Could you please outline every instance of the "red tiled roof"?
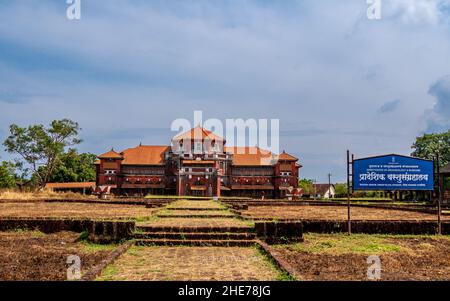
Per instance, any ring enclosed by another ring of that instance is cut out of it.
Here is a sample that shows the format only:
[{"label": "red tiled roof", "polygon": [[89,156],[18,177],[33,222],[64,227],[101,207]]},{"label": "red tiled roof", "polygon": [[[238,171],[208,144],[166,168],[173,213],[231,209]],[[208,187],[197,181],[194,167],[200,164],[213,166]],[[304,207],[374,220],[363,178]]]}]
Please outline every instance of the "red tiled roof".
[{"label": "red tiled roof", "polygon": [[203,140],[207,139],[211,140],[224,141],[224,140],[221,136],[216,135],[210,131],[203,128],[199,126],[196,127],[192,129],[173,138],[173,140],[187,140],[185,139]]},{"label": "red tiled roof", "polygon": [[113,150],[112,150],[108,152],[98,156],[99,159],[120,159],[122,158],[121,154],[118,153]]},{"label": "red tiled roof", "polygon": [[126,149],[121,153],[125,159],[122,161],[122,165],[163,165],[165,158],[164,154],[170,150],[170,146],[138,146],[138,147]]},{"label": "red tiled roof", "polygon": [[233,165],[238,166],[270,166],[274,165],[274,161],[275,157],[270,151],[260,149],[259,147],[226,147],[225,150],[227,152],[233,154]]},{"label": "red tiled roof", "polygon": [[298,161],[299,159],[289,154],[284,151],[283,152],[283,153],[278,156],[278,160],[287,161]]}]

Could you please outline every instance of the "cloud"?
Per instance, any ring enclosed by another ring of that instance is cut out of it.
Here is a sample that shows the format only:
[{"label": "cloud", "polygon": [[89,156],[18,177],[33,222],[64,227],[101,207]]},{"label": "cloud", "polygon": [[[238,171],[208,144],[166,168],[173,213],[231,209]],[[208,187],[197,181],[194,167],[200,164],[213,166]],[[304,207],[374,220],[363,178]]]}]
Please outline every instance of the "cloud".
[{"label": "cloud", "polygon": [[[408,153],[415,136],[427,126],[417,122],[433,100],[427,93],[430,85],[439,75],[448,73],[450,48],[449,27],[444,24],[446,12],[440,1],[434,1],[423,10],[419,0],[413,9],[408,1],[384,0],[386,17],[379,21],[369,21],[365,16],[367,8],[366,1],[346,1],[345,5],[335,0],[311,1],[229,1],[140,0],[82,1],[82,20],[75,22],[65,19],[66,1],[50,1],[0,1],[0,129],[6,129],[11,122],[26,125],[68,117],[79,122],[83,128],[82,150],[100,153],[113,147],[121,149],[143,143],[165,144],[170,142],[171,132],[166,130],[175,118],[192,118],[193,110],[202,109],[206,118],[279,118],[281,122],[280,148],[299,155],[308,177],[324,177],[336,160],[349,148],[362,155],[388,151]],[[389,108],[385,100],[402,99],[402,110]],[[380,111],[389,111],[389,117],[380,122]],[[320,160],[301,154],[320,154]],[[336,175],[346,173],[336,168],[330,171]]]},{"label": "cloud", "polygon": [[401,100],[397,100],[399,99],[391,101],[385,103],[378,109],[378,113],[383,114],[389,113],[394,111],[400,106],[401,102]]},{"label": "cloud", "polygon": [[450,4],[450,0],[382,0],[385,17],[401,21],[406,24],[426,25],[436,25],[441,22],[448,22],[447,10]]},{"label": "cloud", "polygon": [[428,131],[434,132],[445,131],[450,130],[450,75],[446,75],[438,80],[431,86],[429,90],[429,94],[434,97],[436,101],[432,109],[426,113],[428,122]]}]

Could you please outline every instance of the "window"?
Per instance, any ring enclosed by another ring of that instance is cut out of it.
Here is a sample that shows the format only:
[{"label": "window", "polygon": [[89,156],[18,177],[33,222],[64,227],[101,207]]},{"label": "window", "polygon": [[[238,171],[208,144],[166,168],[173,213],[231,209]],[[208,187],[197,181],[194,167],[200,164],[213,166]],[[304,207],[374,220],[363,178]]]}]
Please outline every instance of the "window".
[{"label": "window", "polygon": [[200,153],[202,152],[202,143],[200,142],[195,142],[195,152]]}]

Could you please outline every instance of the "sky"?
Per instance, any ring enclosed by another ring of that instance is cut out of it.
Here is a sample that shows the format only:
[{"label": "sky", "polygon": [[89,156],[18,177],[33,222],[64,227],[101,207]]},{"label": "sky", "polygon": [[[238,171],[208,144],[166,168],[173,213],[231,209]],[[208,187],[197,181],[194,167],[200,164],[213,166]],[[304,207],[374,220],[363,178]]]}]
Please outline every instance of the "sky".
[{"label": "sky", "polygon": [[[81,0],[81,20],[69,20],[66,15],[67,0],[0,0],[0,142],[7,138],[9,125],[13,123],[23,126],[38,123],[47,124],[53,119],[71,118],[82,126],[80,151],[100,154],[112,148],[120,150],[142,144],[167,145],[176,133],[171,132],[171,123],[178,118],[193,120],[194,110],[203,110],[203,119],[280,119],[280,149],[299,157],[302,165],[301,176],[325,183],[330,172],[334,182],[345,181],[347,148],[358,157],[390,153],[409,154],[416,137],[426,133],[445,131],[450,128],[450,0],[381,0],[381,19],[374,20],[367,17],[368,4],[363,0],[151,0]],[[0,147],[0,160],[8,160],[12,157]]]}]

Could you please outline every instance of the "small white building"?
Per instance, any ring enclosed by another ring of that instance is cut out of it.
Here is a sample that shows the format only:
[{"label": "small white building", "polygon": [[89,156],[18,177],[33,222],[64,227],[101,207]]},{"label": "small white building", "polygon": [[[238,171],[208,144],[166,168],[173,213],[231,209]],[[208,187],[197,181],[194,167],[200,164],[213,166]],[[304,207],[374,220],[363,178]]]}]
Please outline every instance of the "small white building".
[{"label": "small white building", "polygon": [[334,198],[336,194],[335,188],[334,184],[314,184],[314,193],[317,198],[323,198],[327,199]]}]

